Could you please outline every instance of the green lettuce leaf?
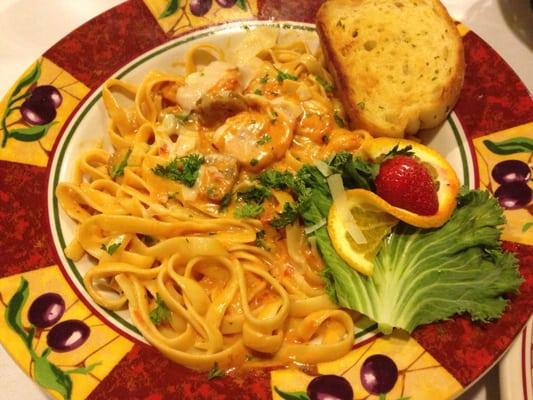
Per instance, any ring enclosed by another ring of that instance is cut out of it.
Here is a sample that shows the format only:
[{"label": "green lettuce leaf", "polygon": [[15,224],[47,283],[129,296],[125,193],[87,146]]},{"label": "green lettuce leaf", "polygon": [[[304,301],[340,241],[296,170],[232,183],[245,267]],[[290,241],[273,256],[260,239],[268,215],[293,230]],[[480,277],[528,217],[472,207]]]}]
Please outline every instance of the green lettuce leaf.
[{"label": "green lettuce leaf", "polygon": [[[344,307],[359,311],[377,322],[382,333],[390,333],[394,327],[411,332],[419,325],[447,319],[456,314],[468,313],[473,320],[485,322],[498,317],[504,312],[507,302],[503,294],[517,291],[522,281],[514,255],[503,251],[500,244],[501,226],[504,222],[502,211],[496,200],[483,191],[463,190],[458,199],[458,206],[451,218],[444,226],[436,229],[420,229],[401,223],[396,226],[377,254],[373,277],[366,277],[349,267],[335,251],[330,240],[326,226],[316,230],[317,244],[325,263],[323,274],[327,291],[336,302]],[[302,196],[299,207],[300,214],[306,226],[317,223],[326,216],[332,202],[325,179],[308,167],[299,183]]]},{"label": "green lettuce leaf", "polygon": [[335,287],[336,296],[340,305],[360,311],[377,322],[382,332],[389,333],[395,327],[411,332],[419,325],[447,319],[455,314],[469,313],[473,320],[485,322],[500,317],[508,303],[502,294],[517,291],[522,281],[514,254],[502,251],[500,244],[500,225],[504,222],[501,209],[495,199],[489,197],[488,192],[470,191],[460,195],[458,207],[448,222],[442,228],[426,230],[413,227],[403,223],[397,225],[376,256],[374,273],[371,278],[364,277],[336,258],[326,263],[331,272],[325,276],[332,278],[330,285]]}]

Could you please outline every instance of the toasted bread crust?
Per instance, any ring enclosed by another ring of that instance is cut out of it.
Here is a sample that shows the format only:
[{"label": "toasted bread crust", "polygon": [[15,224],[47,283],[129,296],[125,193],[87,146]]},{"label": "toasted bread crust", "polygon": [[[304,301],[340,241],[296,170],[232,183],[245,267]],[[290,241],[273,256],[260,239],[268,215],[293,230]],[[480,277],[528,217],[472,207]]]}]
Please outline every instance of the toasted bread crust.
[{"label": "toasted bread crust", "polygon": [[[462,40],[453,21],[442,4],[437,0],[428,0],[435,9],[438,18],[446,24],[447,39],[453,44],[450,49],[454,54],[450,57],[456,63],[446,65],[451,72],[445,83],[436,88],[428,86],[428,90],[439,91],[438,96],[435,92],[424,103],[413,106],[408,100],[397,112],[398,120],[393,123],[384,123],[376,113],[371,110],[365,110],[357,104],[362,104],[360,95],[361,87],[354,83],[356,81],[353,63],[348,64],[341,54],[344,49],[339,47],[339,36],[344,35],[344,43],[346,43],[346,34],[339,31],[339,16],[338,6],[342,7],[346,15],[346,7],[356,15],[360,6],[369,0],[329,0],[322,5],[317,14],[316,23],[326,63],[335,81],[338,95],[343,103],[352,129],[366,129],[375,136],[401,137],[415,133],[420,129],[431,128],[439,125],[446,117],[458,100],[462,86],[465,72],[464,55]],[[414,49],[410,51],[415,55],[420,55],[425,49]],[[380,0],[379,4],[394,3],[392,0]],[[355,63],[365,63],[365,59],[356,59]],[[347,25],[346,31],[350,32],[352,27]],[[397,30],[405,28],[398,24]],[[404,59],[398,58],[399,64]],[[378,79],[384,79],[381,75]]]}]

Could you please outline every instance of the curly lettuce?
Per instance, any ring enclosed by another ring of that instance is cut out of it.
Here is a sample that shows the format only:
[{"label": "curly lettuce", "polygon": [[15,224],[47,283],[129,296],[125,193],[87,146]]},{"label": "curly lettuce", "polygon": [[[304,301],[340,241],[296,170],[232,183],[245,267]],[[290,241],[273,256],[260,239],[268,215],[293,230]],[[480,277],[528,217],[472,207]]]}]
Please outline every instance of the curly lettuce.
[{"label": "curly lettuce", "polygon": [[[366,277],[349,267],[333,248],[326,226],[314,231],[325,266],[323,274],[328,292],[339,305],[361,312],[378,323],[379,329],[384,333],[390,333],[394,327],[411,332],[419,325],[447,319],[456,314],[468,313],[473,320],[485,322],[500,316],[508,305],[504,294],[517,291],[522,281],[515,256],[502,250],[500,240],[501,226],[504,222],[503,213],[496,200],[484,191],[464,189],[459,195],[457,208],[450,219],[444,226],[434,229],[419,229],[400,222],[393,230],[376,256],[373,277]],[[299,211],[305,225],[310,226],[326,217],[332,202],[325,179],[311,167],[299,172],[301,197]]]}]

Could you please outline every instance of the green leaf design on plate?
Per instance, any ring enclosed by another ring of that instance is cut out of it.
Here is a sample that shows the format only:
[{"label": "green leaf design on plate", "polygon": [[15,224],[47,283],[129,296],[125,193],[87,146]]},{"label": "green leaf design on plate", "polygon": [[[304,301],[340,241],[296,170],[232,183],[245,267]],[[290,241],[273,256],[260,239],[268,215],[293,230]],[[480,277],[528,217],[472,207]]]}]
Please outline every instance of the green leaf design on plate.
[{"label": "green leaf design on plate", "polygon": [[28,283],[26,279],[22,278],[19,287],[8,303],[5,312],[5,318],[8,325],[27,345],[28,343],[28,339],[34,336],[29,334],[23,329],[21,317],[22,309],[26,302],[29,294],[28,287]]},{"label": "green leaf design on plate", "polygon": [[70,400],[72,393],[72,381],[69,375],[52,363],[47,360],[48,353],[45,349],[42,356],[34,358],[34,374],[36,382],[41,386],[45,388],[54,390],[61,394],[64,399]]},{"label": "green leaf design on plate", "polygon": [[494,142],[490,140],[484,140],[483,142],[486,147],[492,152],[499,155],[507,155],[524,152],[533,152],[533,139],[526,137],[517,137],[498,142]]},{"label": "green leaf design on plate", "polygon": [[17,140],[27,142],[31,142],[39,140],[46,135],[51,126],[58,123],[56,120],[52,122],[44,125],[36,125],[31,127],[25,128],[15,128],[9,132],[9,136]]},{"label": "green leaf design on plate", "polygon": [[283,398],[281,399],[288,400],[309,400],[307,393],[303,392],[286,392],[280,389],[275,386],[274,389],[279,396]]},{"label": "green leaf design on plate", "polygon": [[42,61],[38,61],[30,72],[21,79],[13,91],[10,99],[15,96],[24,88],[36,82],[39,78],[41,74],[41,69]]},{"label": "green leaf design on plate", "polygon": [[7,324],[23,341],[28,349],[34,365],[33,369],[35,381],[44,388],[56,391],[66,400],[70,400],[72,395],[72,388],[73,384],[69,375],[74,374],[87,374],[101,363],[97,363],[84,367],[75,368],[67,371],[63,370],[47,359],[53,349],[48,347],[44,349],[40,356],[38,355],[33,347],[33,341],[36,327],[32,326],[26,331],[22,324],[22,310],[29,296],[29,283],[23,276],[17,290],[8,302],[5,313],[5,317]]},{"label": "green leaf design on plate", "polygon": [[171,15],[177,11],[179,7],[179,0],[169,0],[165,8],[161,14],[159,15],[159,19],[167,17]]}]

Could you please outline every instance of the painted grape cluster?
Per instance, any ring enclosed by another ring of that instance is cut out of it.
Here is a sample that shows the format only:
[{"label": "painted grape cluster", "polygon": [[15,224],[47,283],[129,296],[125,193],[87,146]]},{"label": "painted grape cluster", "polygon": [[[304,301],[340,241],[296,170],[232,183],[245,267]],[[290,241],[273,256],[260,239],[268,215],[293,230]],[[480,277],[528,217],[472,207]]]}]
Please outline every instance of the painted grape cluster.
[{"label": "painted grape cluster", "polygon": [[72,319],[61,322],[55,325],[59,321],[63,315],[65,310],[65,304],[63,299],[59,294],[50,292],[37,297],[32,303],[28,312],[28,320],[36,327],[42,329],[52,327],[47,336],[47,345],[56,352],[65,352],[73,350],[81,346],[88,338],[90,334],[90,328],[83,321]]},{"label": "painted grape cluster", "polygon": [[[7,99],[5,108],[0,118],[0,128],[2,132],[2,136],[1,147],[5,147],[9,138],[24,142],[29,142],[38,141],[46,135],[51,126],[56,123],[55,119],[57,114],[57,109],[61,104],[63,100],[61,94],[57,88],[51,85],[36,85],[41,75],[41,66],[42,62],[38,61],[30,71],[20,80],[12,91]],[[19,120],[15,121],[16,126],[12,127],[8,125],[7,119],[15,112],[19,112],[21,117]]]},{"label": "painted grape cluster", "polygon": [[[385,399],[387,393],[391,391],[395,385],[398,379],[398,369],[394,361],[388,356],[381,354],[375,354],[366,358],[361,367],[360,374],[360,380],[361,384],[366,391],[371,394],[380,396],[380,399]],[[354,396],[353,388],[345,378],[338,375],[329,374],[316,376],[308,385],[306,392],[286,392],[275,387],[276,393],[285,400],[352,400]]]},{"label": "painted grape cluster", "polygon": [[[213,4],[213,0],[190,0],[188,6],[189,11],[193,16],[201,17],[208,13],[211,8]],[[164,10],[160,15],[159,18],[164,18],[169,16],[177,12],[180,7],[179,1],[175,0],[169,0]],[[223,8],[230,8],[236,5],[243,10],[246,10],[246,5],[245,0],[214,0],[218,5]]]},{"label": "painted grape cluster", "polygon": [[23,120],[30,125],[44,125],[53,121],[56,116],[56,109],[62,104],[62,97],[59,91],[52,85],[36,86],[30,93],[30,96],[22,104],[20,109]]},{"label": "painted grape cluster", "polygon": [[[533,194],[530,185],[532,175],[531,173],[533,165],[533,138],[527,137],[515,137],[513,138],[497,142],[489,140],[484,140],[483,143],[488,150],[497,155],[505,156],[523,154],[529,154],[527,162],[516,159],[506,159],[494,165],[491,170],[491,175],[494,182],[498,184],[495,190],[490,182],[488,188],[498,200],[501,207],[507,210],[525,209],[533,217],[533,204],[531,204],[533,198]],[[527,221],[522,228],[523,232],[527,231],[533,224]]]},{"label": "painted grape cluster", "polygon": [[501,206],[506,209],[517,209],[522,208],[528,205],[532,198],[532,191],[527,184],[531,177],[531,171],[529,165],[522,161],[516,160],[505,160],[495,165],[492,170],[491,174],[494,180],[501,185],[494,192],[495,197],[498,199]]},{"label": "painted grape cluster", "polygon": [[[71,399],[73,382],[71,376],[73,374],[87,374],[99,364],[94,364],[87,366],[82,366],[68,370],[63,370],[48,359],[52,351],[60,353],[71,351],[76,349],[86,342],[90,335],[90,328],[85,322],[75,319],[70,319],[60,322],[65,312],[65,301],[59,294],[51,292],[45,293],[37,297],[30,305],[27,315],[30,326],[26,327],[22,325],[22,310],[29,296],[29,285],[26,279],[22,278],[19,287],[6,305],[5,320],[12,331],[21,339],[28,351],[32,360],[34,377],[36,382],[43,387],[57,392],[65,399]],[[44,331],[49,329],[46,339],[47,346],[39,355],[35,343],[41,336]]]}]

